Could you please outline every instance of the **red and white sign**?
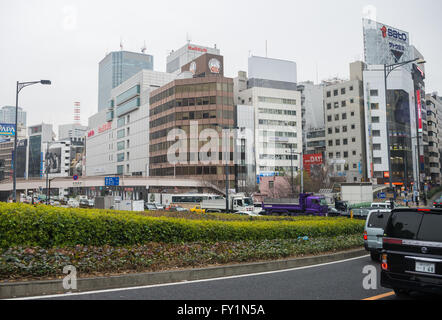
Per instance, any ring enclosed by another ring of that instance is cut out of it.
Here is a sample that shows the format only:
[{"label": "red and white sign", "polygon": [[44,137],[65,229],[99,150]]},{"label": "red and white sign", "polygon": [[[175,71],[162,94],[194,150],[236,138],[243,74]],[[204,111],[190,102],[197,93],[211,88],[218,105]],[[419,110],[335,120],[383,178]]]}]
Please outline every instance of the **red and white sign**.
[{"label": "red and white sign", "polygon": [[207,51],[208,50],[204,48],[200,48],[195,46],[193,47],[189,45],[188,48],[188,50],[197,51],[206,53]]},{"label": "red and white sign", "polygon": [[111,129],[112,127],[112,122],[109,122],[105,124],[98,128],[98,132],[101,133]]},{"label": "red and white sign", "polygon": [[416,93],[417,106],[418,118],[418,132],[422,132],[423,131],[422,118],[422,112],[421,99],[421,95],[420,90],[417,90]]},{"label": "red and white sign", "polygon": [[92,130],[88,132],[88,136],[89,138],[95,135],[95,134],[94,130]]},{"label": "red and white sign", "polygon": [[322,165],[323,163],[323,158],[322,154],[309,154],[303,156],[303,162],[304,170],[305,170],[309,173],[310,173],[312,164],[313,165]]}]

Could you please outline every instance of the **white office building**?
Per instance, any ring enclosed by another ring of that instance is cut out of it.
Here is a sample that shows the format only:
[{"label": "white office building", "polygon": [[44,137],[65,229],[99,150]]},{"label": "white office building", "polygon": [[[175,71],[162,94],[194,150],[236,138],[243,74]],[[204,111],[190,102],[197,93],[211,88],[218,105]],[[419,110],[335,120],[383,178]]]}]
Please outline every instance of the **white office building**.
[{"label": "white office building", "polygon": [[[390,114],[387,122],[385,82],[383,65],[369,65],[364,72],[363,78],[364,84],[365,117],[366,129],[367,171],[368,178],[379,184],[388,183],[390,170],[388,149],[390,144],[390,160],[392,176],[392,180],[406,182],[417,181],[417,140],[415,98],[413,83],[410,71],[404,68],[396,69],[389,75],[387,85]],[[386,132],[390,132],[389,138]]]},{"label": "white office building", "polygon": [[[15,122],[16,111],[16,107],[14,106],[5,106],[0,109],[0,123],[10,124],[14,124]],[[17,121],[19,125],[26,127],[26,123],[27,113],[20,107],[18,107],[18,112],[17,110],[18,116],[18,121]]]},{"label": "white office building", "polygon": [[88,128],[87,126],[83,126],[79,124],[66,124],[64,125],[59,125],[58,130],[58,139],[61,140],[69,139],[74,138],[84,138],[87,132]]},{"label": "white office building", "polygon": [[167,58],[166,73],[172,73],[177,74],[181,73],[181,67],[182,67],[202,55],[207,53],[216,55],[220,55],[220,50],[216,48],[216,44],[213,48],[188,43],[176,51],[172,51]]},{"label": "white office building", "polygon": [[101,111],[89,118],[88,125],[89,129],[86,139],[86,163],[85,167],[87,176],[116,175],[147,176],[149,171],[149,98],[150,92],[174,80],[177,75],[148,70],[142,70],[111,91],[111,105],[106,109]]},{"label": "white office building", "polygon": [[[247,77],[245,72],[239,72],[237,77],[234,81],[234,91],[236,104],[254,106],[255,133],[254,137],[255,153],[256,175],[261,177],[277,175],[281,173],[289,174],[293,168],[295,174],[300,166],[302,147],[302,126],[301,93],[297,91],[296,78],[296,62],[258,57],[249,57],[249,70],[254,78]],[[271,74],[269,70],[274,70]],[[293,162],[291,157],[293,153]]]}]

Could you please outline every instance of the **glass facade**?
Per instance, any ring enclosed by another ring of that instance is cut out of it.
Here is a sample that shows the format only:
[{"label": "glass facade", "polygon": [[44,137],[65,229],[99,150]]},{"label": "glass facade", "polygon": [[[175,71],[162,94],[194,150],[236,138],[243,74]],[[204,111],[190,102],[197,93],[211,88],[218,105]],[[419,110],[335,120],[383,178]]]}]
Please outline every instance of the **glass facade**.
[{"label": "glass facade", "polygon": [[42,136],[39,135],[35,136],[31,136],[29,139],[29,166],[28,170],[29,174],[29,177],[40,177],[41,172],[41,137]]},{"label": "glass facade", "polygon": [[392,173],[393,181],[409,183],[413,180],[413,163],[410,118],[410,105],[409,94],[403,90],[389,90],[387,100],[388,98],[387,116],[389,128],[390,142],[390,150]]},{"label": "glass facade", "polygon": [[124,51],[117,52],[113,52],[107,55],[99,64],[99,88],[98,107],[98,111],[105,109],[109,104],[111,90],[119,85],[143,69],[153,70],[153,56],[144,54]]}]

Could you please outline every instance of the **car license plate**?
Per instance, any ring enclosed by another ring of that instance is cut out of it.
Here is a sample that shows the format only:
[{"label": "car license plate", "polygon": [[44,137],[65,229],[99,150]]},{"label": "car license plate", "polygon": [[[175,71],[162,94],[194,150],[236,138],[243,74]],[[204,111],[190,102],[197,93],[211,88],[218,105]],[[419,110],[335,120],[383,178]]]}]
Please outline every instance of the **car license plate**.
[{"label": "car license plate", "polygon": [[416,262],[416,272],[429,273],[435,274],[435,264],[419,262]]}]

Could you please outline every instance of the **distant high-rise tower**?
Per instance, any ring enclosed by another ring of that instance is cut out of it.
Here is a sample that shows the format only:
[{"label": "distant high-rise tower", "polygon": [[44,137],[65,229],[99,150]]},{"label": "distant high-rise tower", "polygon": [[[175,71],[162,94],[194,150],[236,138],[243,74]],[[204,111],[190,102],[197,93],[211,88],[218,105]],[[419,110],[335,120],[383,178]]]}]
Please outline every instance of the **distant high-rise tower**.
[{"label": "distant high-rise tower", "polygon": [[[0,123],[4,123],[11,124],[15,123],[16,106],[5,106],[0,109]],[[26,122],[27,114],[21,107],[18,107],[18,124],[25,127],[26,126]]]},{"label": "distant high-rise tower", "polygon": [[80,124],[81,118],[80,102],[74,102],[74,124]]},{"label": "distant high-rise tower", "polygon": [[153,56],[142,53],[138,53],[125,51],[116,51],[108,54],[99,64],[99,86],[98,107],[98,111],[100,111],[107,108],[109,103],[111,90],[119,85],[143,69],[153,70]]}]

